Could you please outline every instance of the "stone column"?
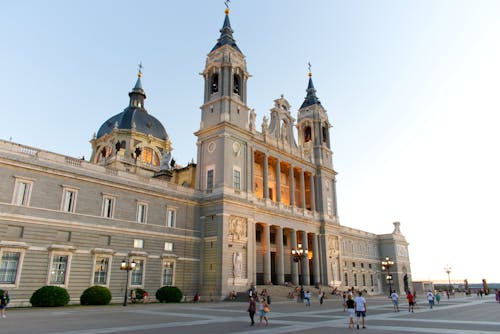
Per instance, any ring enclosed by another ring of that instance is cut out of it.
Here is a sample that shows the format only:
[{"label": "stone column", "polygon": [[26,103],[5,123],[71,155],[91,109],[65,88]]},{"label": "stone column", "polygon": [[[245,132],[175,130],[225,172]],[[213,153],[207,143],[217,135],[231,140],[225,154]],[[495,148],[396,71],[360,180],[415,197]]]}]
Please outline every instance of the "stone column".
[{"label": "stone column", "polygon": [[[299,283],[298,267],[298,263],[294,261],[293,262],[293,258],[291,258],[291,273],[292,279],[291,277],[292,282],[294,285],[298,285]],[[291,248],[293,249],[297,249],[297,234],[295,230],[291,228],[290,233],[290,238]]]},{"label": "stone column", "polygon": [[294,174],[294,170],[293,165],[290,165],[290,170],[289,174],[290,180],[290,204],[292,207],[295,206],[295,193]]},{"label": "stone column", "polygon": [[315,286],[319,286],[320,282],[320,263],[319,259],[320,257],[317,236],[318,235],[314,234],[312,236],[312,253],[313,251],[312,265],[314,281],[312,282]]},{"label": "stone column", "polygon": [[263,281],[264,279],[264,284],[268,284],[271,280],[271,264],[270,241],[270,226],[267,224],[263,224],[262,238],[263,240],[262,245],[264,258],[263,259],[264,270],[264,274]]},{"label": "stone column", "polygon": [[268,176],[268,157],[267,153],[264,152],[263,163],[263,195],[265,200],[267,200],[269,197]]},{"label": "stone column", "polygon": [[277,282],[275,282],[279,285],[283,285],[284,283],[284,255],[283,234],[283,228],[280,226],[276,226],[276,235],[277,257],[276,261],[277,263],[276,270]]},{"label": "stone column", "polygon": [[254,177],[255,173],[254,168],[254,151],[253,147],[249,146],[248,149],[249,159],[248,170],[247,175],[249,175],[248,181],[249,183],[247,187],[246,191],[251,193],[253,194],[255,190],[254,187],[254,182],[255,184]]},{"label": "stone column", "polygon": [[[302,284],[305,285],[310,285],[310,277],[309,262],[308,257],[305,253],[304,255],[301,262],[302,262]],[[301,234],[302,244],[303,250],[308,249],[308,243],[307,232],[302,230]]]},{"label": "stone column", "polygon": [[278,157],[276,160],[276,201],[279,203],[281,203],[281,175],[280,160]]},{"label": "stone column", "polygon": [[306,208],[305,195],[305,187],[304,176],[304,172],[302,169],[300,172],[300,185],[302,205],[301,207],[304,209]]},{"label": "stone column", "polygon": [[315,203],[315,187],[314,176],[312,172],[310,175],[310,195],[311,207],[311,211],[313,211],[314,212],[316,208]]}]

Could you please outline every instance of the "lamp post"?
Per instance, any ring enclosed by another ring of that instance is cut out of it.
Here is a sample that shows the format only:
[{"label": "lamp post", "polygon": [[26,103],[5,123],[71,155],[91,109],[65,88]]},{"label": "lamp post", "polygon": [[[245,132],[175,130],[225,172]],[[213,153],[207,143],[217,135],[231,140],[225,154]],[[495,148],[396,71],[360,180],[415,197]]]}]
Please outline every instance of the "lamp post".
[{"label": "lamp post", "polygon": [[451,288],[451,282],[450,278],[451,268],[449,265],[446,265],[446,267],[444,269],[448,276],[449,285],[448,288],[448,294],[450,294],[452,289]]},{"label": "lamp post", "polygon": [[[292,249],[291,252],[292,257],[294,262],[299,263],[300,270],[302,270],[301,266],[302,264],[302,259],[308,255],[308,250],[302,248],[302,244],[300,242],[297,246],[297,249]],[[299,277],[299,285],[302,286],[302,272],[300,272]]]},{"label": "lamp post", "polygon": [[126,271],[126,279],[124,297],[123,306],[127,306],[127,300],[129,280],[129,271],[133,270],[135,268],[136,264],[133,259],[131,262],[128,258],[127,260],[123,259],[121,263],[120,269]]},{"label": "lamp post", "polygon": [[394,265],[394,261],[389,257],[386,256],[384,260],[381,262],[382,268],[382,270],[386,270],[386,280],[388,281],[389,287],[389,296],[391,296],[392,292],[392,281],[393,279],[391,274],[390,273],[390,267]]}]

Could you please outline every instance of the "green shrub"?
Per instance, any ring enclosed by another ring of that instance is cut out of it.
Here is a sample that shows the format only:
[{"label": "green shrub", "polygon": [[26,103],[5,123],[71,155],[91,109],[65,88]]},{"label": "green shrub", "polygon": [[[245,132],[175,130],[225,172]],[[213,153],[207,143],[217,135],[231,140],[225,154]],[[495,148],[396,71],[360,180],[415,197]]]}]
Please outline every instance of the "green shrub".
[{"label": "green shrub", "polygon": [[174,302],[180,302],[182,298],[182,293],[180,289],[176,287],[170,286],[163,286],[156,291],[156,298],[159,302],[163,303],[165,302],[169,303]]},{"label": "green shrub", "polygon": [[111,292],[107,287],[101,286],[93,286],[86,289],[81,295],[80,300],[81,305],[105,305],[109,304],[112,298]]},{"label": "green shrub", "polygon": [[66,289],[61,287],[53,286],[44,286],[34,292],[30,299],[30,303],[31,303],[33,307],[54,307],[67,305],[70,299],[70,297]]}]

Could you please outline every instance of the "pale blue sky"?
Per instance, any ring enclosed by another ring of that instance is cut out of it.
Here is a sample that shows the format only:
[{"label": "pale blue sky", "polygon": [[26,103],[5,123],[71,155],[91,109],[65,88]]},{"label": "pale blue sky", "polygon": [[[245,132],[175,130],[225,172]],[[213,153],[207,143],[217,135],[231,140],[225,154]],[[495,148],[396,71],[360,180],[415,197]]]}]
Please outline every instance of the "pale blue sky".
[{"label": "pale blue sky", "polygon": [[[249,72],[248,103],[257,113],[259,123],[273,105],[273,100],[283,94],[296,110],[304,100],[307,81],[307,62],[311,62],[316,93],[329,113],[335,168],[338,173],[338,202],[341,224],[377,233],[391,233],[394,221],[400,221],[402,231],[409,242],[414,279],[446,279],[445,265],[452,266],[451,279],[500,281],[500,267],[492,262],[498,251],[495,242],[500,234],[498,208],[500,183],[499,132],[500,93],[500,1],[434,1],[232,0],[231,22],[238,45],[246,56]],[[3,1],[0,22],[3,46],[0,55],[3,78],[0,83],[2,106],[1,138],[71,156],[90,156],[90,139],[103,122],[128,106],[128,93],[135,83],[137,65],[141,60],[144,67],[143,86],[147,92],[146,108],[162,122],[171,138],[176,162],[184,164],[196,157],[195,132],[199,125],[203,91],[202,72],[206,55],[216,43],[224,16],[224,1],[33,1]]]}]

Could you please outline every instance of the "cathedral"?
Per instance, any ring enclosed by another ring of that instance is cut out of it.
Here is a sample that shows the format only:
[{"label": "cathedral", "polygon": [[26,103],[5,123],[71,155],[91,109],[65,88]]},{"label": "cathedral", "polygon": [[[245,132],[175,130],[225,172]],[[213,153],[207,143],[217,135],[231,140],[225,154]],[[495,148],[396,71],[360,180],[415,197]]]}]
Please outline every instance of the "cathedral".
[{"label": "cathedral", "polygon": [[[92,157],[87,161],[0,139],[0,289],[9,289],[12,305],[28,305],[33,292],[46,284],[67,288],[72,303],[79,303],[80,294],[91,285],[103,285],[111,290],[114,302],[120,301],[129,289],[142,288],[152,296],[160,286],[178,286],[189,301],[196,292],[206,299],[224,300],[231,291],[244,292],[254,285],[285,285],[328,286],[344,290],[352,287],[373,294],[388,293],[389,287],[401,292],[411,287],[411,273],[407,242],[400,230],[400,222],[394,222],[391,233],[379,235],[342,225],[338,219],[336,185],[328,112],[321,103],[309,71],[304,101],[298,110],[292,111],[289,103],[282,95],[274,101],[274,106],[260,124],[256,124],[256,112],[247,105],[247,82],[250,78],[245,57],[234,39],[227,8],[219,38],[208,54],[202,74],[200,126],[197,132],[197,159],[186,166],[177,165],[171,155],[172,143],[183,138],[170,138],[163,126],[146,107],[146,91],[143,87],[141,68],[124,110],[104,121],[91,140]],[[133,270],[121,270],[122,261],[136,264]],[[383,266],[382,261],[388,257],[390,264]]]}]

